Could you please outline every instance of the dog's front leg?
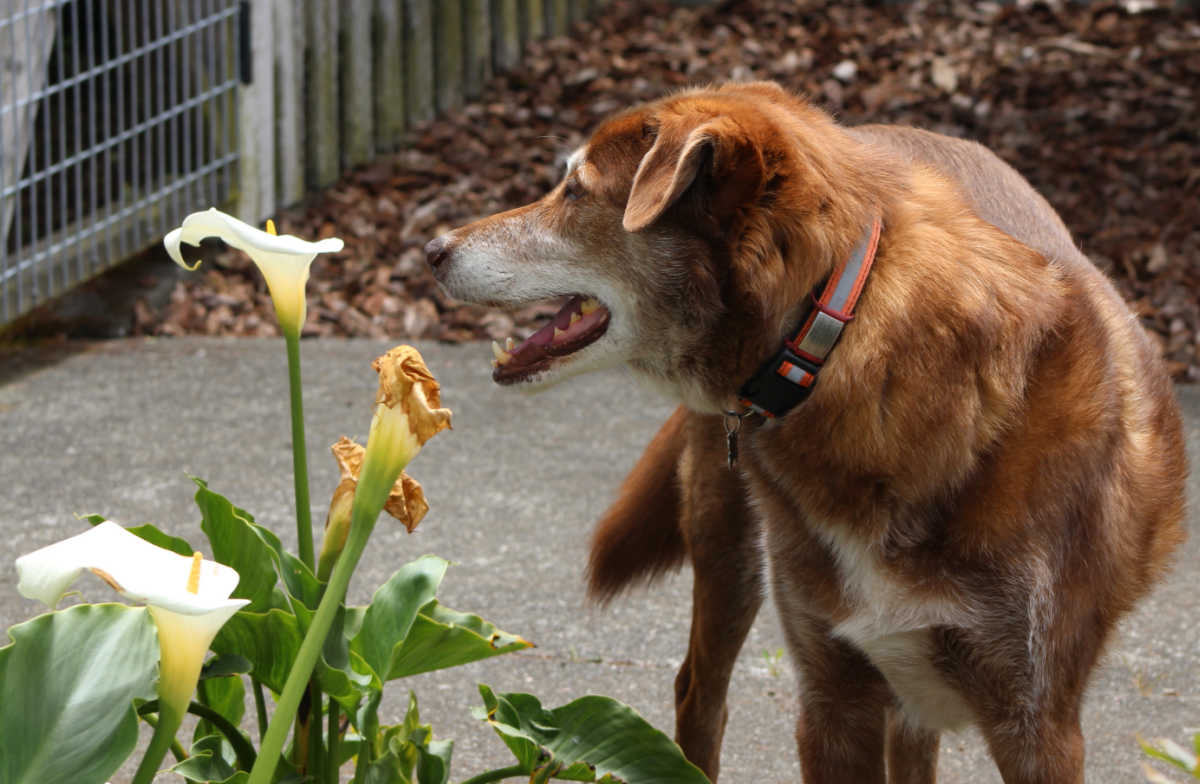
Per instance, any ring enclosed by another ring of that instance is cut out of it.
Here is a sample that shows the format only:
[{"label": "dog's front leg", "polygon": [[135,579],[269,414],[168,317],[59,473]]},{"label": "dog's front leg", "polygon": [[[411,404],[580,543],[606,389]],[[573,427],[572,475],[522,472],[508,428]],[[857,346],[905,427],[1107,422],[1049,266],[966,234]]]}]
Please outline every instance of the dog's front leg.
[{"label": "dog's front leg", "polygon": [[727,717],[726,696],[733,667],[763,599],[761,552],[757,525],[745,497],[745,489],[739,476],[727,466],[723,425],[720,418],[689,413],[685,430],[686,446],[679,465],[682,504],[681,527],[694,572],[692,625],[687,655],[676,679],[676,739],[690,761],[702,769],[713,782],[717,779],[722,738]]},{"label": "dog's front leg", "polygon": [[939,732],[914,726],[904,718],[896,706],[888,710],[886,749],[888,784],[935,784],[940,738]]},{"label": "dog's front leg", "polygon": [[859,649],[831,635],[828,624],[789,610],[780,604],[785,631],[800,680],[800,712],[796,734],[804,784],[885,784],[885,742],[887,713],[896,698],[883,676]]}]

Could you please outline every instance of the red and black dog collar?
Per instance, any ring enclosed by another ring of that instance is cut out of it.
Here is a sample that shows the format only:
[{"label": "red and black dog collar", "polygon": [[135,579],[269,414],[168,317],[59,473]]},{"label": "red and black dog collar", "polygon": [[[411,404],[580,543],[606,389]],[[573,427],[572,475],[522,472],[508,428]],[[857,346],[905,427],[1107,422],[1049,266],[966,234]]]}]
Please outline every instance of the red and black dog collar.
[{"label": "red and black dog collar", "polygon": [[816,383],[817,375],[847,324],[853,319],[855,307],[873,263],[881,230],[881,221],[877,217],[863,238],[850,254],[828,279],[820,296],[810,292],[811,306],[799,329],[739,390],[740,402],[750,410],[769,418],[780,417],[808,398]]}]

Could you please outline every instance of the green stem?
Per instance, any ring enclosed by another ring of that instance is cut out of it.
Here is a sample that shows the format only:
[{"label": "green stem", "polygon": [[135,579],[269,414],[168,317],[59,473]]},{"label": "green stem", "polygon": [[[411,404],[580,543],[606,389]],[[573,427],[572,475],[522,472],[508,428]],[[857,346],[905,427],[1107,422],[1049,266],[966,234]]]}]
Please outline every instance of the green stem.
[{"label": "green stem", "polygon": [[168,750],[172,745],[185,713],[165,705],[160,705],[159,718],[148,748],[137,769],[132,784],[151,784]]},{"label": "green stem", "polygon": [[[170,749],[172,755],[177,762],[181,762],[189,757],[176,737],[172,741]],[[152,716],[148,715],[142,715],[139,709],[139,717],[153,728],[157,728],[158,724],[156,715]],[[157,701],[152,701],[155,710],[157,710]]]},{"label": "green stem", "polygon": [[484,784],[518,776],[523,776],[527,774],[521,765],[514,765],[507,768],[503,768],[485,772],[463,781],[461,784]]},{"label": "green stem", "polygon": [[[256,753],[252,745],[236,726],[223,715],[210,707],[193,700],[188,707],[187,712],[209,721],[229,742],[237,758],[239,769],[249,770],[255,762]],[[159,710],[160,700],[153,700],[143,704],[138,710],[138,715],[151,724],[150,714]],[[180,747],[178,752],[173,752],[178,760],[187,756]]]},{"label": "green stem", "polygon": [[324,767],[322,757],[322,693],[314,677],[309,684],[310,705],[309,714],[306,719],[308,732],[308,743],[307,770],[312,781],[320,782]]},{"label": "green stem", "polygon": [[294,480],[298,546],[299,557],[310,569],[314,567],[314,548],[308,482],[307,460],[300,363],[299,334],[292,334],[290,330],[284,330],[287,353],[289,378]]},{"label": "green stem", "polygon": [[329,784],[337,784],[339,780],[338,774],[339,766],[338,762],[339,752],[338,747],[340,736],[339,704],[332,696],[329,701],[326,753],[326,769],[325,781]]},{"label": "green stem", "polygon": [[365,547],[386,497],[386,493],[375,503],[359,503],[357,497],[352,516],[351,530],[345,547],[335,566],[324,594],[298,652],[266,732],[261,741],[258,757],[249,777],[248,784],[266,784],[271,781],[292,722],[340,605],[345,596],[351,578]]},{"label": "green stem", "polygon": [[251,676],[252,689],[254,696],[256,710],[259,738],[261,739],[267,730],[268,720],[262,682],[255,677]]}]

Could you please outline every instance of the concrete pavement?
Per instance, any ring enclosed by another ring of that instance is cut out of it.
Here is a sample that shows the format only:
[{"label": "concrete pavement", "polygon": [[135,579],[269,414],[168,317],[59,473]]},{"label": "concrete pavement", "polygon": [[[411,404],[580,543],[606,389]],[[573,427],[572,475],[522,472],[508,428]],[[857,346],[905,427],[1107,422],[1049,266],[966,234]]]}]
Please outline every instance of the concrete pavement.
[{"label": "concrete pavement", "polygon": [[[687,570],[649,591],[630,594],[603,611],[585,604],[582,579],[589,529],[651,435],[673,407],[617,373],[587,376],[537,396],[516,395],[490,384],[487,346],[420,344],[419,348],[443,385],[445,404],[454,409],[454,430],[433,440],[409,470],[424,485],[432,510],[413,536],[382,519],[351,589],[351,601],[363,602],[401,563],[429,551],[454,561],[439,596],[451,608],[473,612],[538,644],[536,649],[398,683],[385,702],[386,717],[397,720],[413,687],[437,737],[455,738],[453,781],[510,760],[500,740],[468,714],[481,680],[502,691],[529,691],[554,706],[586,693],[606,693],[629,703],[668,734],[673,724],[672,681],[687,645],[691,577]],[[0,629],[40,611],[16,593],[14,558],[83,529],[73,514],[96,512],[128,524],[150,521],[195,543],[202,541],[187,474],[197,475],[294,544],[285,362],[281,340],[191,338],[60,345],[28,350],[0,359]],[[1137,734],[1185,739],[1200,726],[1200,604],[1196,599],[1200,480],[1192,473],[1190,537],[1169,580],[1127,621],[1093,684],[1085,715],[1090,783],[1140,782]],[[792,739],[795,688],[773,608],[766,607],[756,623],[734,674],[722,781],[791,782],[800,780]],[[390,343],[328,340],[302,344],[314,519],[321,520],[337,474],[326,447],[343,434],[365,440],[376,382],[368,363]],[[944,737],[940,773],[942,782],[1000,782],[977,736],[971,732]],[[1193,465],[1200,464],[1200,387],[1180,387]],[[106,589],[98,581],[85,587],[89,598],[108,600]]]}]

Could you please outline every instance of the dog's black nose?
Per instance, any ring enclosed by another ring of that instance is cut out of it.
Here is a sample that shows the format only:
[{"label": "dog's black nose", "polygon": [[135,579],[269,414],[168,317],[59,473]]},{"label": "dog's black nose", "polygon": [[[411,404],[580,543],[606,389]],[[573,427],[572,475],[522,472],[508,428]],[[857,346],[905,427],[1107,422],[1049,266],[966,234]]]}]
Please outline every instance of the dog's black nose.
[{"label": "dog's black nose", "polygon": [[435,269],[449,257],[451,246],[450,234],[443,234],[431,240],[425,245],[424,250],[427,256],[427,261],[431,268]]}]

